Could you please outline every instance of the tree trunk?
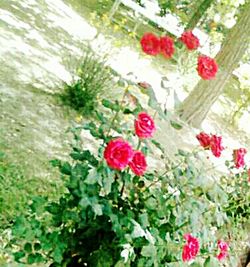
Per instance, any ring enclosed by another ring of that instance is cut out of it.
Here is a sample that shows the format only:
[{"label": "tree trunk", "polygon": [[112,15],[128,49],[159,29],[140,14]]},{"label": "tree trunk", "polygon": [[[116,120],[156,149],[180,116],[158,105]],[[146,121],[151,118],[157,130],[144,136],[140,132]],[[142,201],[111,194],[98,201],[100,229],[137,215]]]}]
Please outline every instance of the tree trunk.
[{"label": "tree trunk", "polygon": [[203,0],[196,10],[193,14],[186,27],[185,26],[185,30],[193,30],[196,26],[202,17],[206,12],[208,9],[212,4],[214,0]]},{"label": "tree trunk", "polygon": [[224,41],[221,49],[215,58],[219,66],[219,70],[214,80],[200,80],[188,97],[183,102],[178,110],[180,117],[185,121],[191,125],[198,128],[201,124],[212,106],[223,92],[224,89],[232,74],[233,70],[237,67],[245,52],[249,44],[250,36],[250,1],[248,1],[239,15],[238,20],[234,27],[229,32]]}]

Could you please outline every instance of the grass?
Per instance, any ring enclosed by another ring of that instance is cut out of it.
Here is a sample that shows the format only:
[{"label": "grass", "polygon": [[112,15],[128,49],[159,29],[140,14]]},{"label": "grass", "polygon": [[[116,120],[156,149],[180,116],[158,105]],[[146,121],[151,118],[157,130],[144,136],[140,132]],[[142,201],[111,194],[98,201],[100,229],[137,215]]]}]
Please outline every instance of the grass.
[{"label": "grass", "polygon": [[15,217],[21,214],[25,214],[27,211],[27,205],[30,200],[32,196],[41,195],[47,196],[50,198],[57,198],[61,191],[60,186],[57,182],[59,179],[50,182],[42,180],[42,178],[28,177],[25,175],[26,171],[22,166],[11,163],[7,156],[2,152],[0,152],[0,229],[6,229],[10,227]]},{"label": "grass", "polygon": [[100,97],[109,91],[114,86],[113,81],[113,76],[111,73],[110,68],[106,65],[106,61],[105,56],[99,56],[93,51],[89,48],[86,49],[78,67],[76,72],[76,76],[70,84],[66,84],[61,98],[66,105],[70,106],[81,114],[87,116],[92,115],[97,108],[99,101]]}]

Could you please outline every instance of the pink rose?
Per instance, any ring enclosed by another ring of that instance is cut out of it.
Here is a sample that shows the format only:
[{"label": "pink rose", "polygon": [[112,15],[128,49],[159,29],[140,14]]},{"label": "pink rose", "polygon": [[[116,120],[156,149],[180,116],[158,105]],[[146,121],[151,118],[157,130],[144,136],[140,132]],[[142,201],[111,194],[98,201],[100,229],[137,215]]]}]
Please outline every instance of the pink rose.
[{"label": "pink rose", "polygon": [[132,159],[134,153],[132,148],[129,143],[120,138],[116,138],[118,139],[112,140],[107,144],[107,145],[104,152],[104,157],[109,167],[113,168],[114,169],[121,170],[125,168],[129,163]]},{"label": "pink rose", "polygon": [[156,129],[155,126],[154,122],[151,116],[144,112],[140,112],[142,113],[139,113],[137,118],[135,121],[135,131],[136,135],[140,138],[148,138],[152,137]]},{"label": "pink rose", "polygon": [[174,48],[174,42],[172,38],[168,36],[165,36],[160,38],[160,43],[161,53],[167,58],[171,58],[174,53],[175,49]]},{"label": "pink rose", "polygon": [[198,239],[194,237],[190,234],[185,234],[184,237],[185,240],[187,241],[183,248],[182,257],[183,261],[189,261],[195,258],[199,251],[199,243]]},{"label": "pink rose", "polygon": [[228,243],[225,242],[221,240],[218,240],[217,244],[220,251],[220,253],[216,256],[219,261],[220,261],[226,258],[228,255],[229,246]]},{"label": "pink rose", "polygon": [[185,44],[188,50],[194,50],[198,48],[200,44],[199,41],[199,39],[191,32],[193,31],[186,31],[188,32],[184,32],[181,36],[180,40]]},{"label": "pink rose", "polygon": [[202,55],[198,57],[198,61],[197,70],[200,77],[205,80],[209,80],[214,78],[215,77],[218,70],[218,66],[214,59],[207,56],[202,56]]},{"label": "pink rose", "polygon": [[144,174],[146,170],[147,166],[145,155],[140,151],[135,151],[132,159],[129,164],[129,166],[131,169],[135,174],[135,175],[140,176]]},{"label": "pink rose", "polygon": [[142,49],[146,54],[154,56],[158,54],[160,51],[160,39],[152,33],[145,33],[141,39],[141,41],[140,41]]},{"label": "pink rose", "polygon": [[211,137],[207,134],[203,132],[199,133],[201,134],[196,135],[196,137],[200,144],[203,148],[208,149],[210,146]]},{"label": "pink rose", "polygon": [[247,152],[248,151],[244,148],[239,148],[241,149],[237,149],[233,151],[233,155],[236,169],[237,168],[244,167],[245,165],[244,157]]},{"label": "pink rose", "polygon": [[211,138],[210,144],[211,150],[214,156],[216,157],[220,157],[221,155],[222,150],[224,150],[224,147],[222,145],[222,137],[220,136],[212,135]]}]

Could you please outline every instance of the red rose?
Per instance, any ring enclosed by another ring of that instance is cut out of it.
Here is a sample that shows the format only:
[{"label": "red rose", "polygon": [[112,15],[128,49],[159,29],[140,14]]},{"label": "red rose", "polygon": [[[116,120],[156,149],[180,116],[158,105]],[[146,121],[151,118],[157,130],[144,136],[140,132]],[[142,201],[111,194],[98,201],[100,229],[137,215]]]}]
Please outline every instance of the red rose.
[{"label": "red rose", "polygon": [[228,255],[228,253],[226,252],[221,252],[216,256],[219,261],[221,261],[225,259]]},{"label": "red rose", "polygon": [[184,237],[185,240],[187,241],[183,248],[182,257],[183,261],[189,261],[195,258],[199,251],[199,243],[198,239],[194,237],[190,234],[185,234]]},{"label": "red rose", "polygon": [[237,149],[233,151],[233,155],[236,169],[237,168],[244,167],[245,165],[244,157],[247,152],[248,151],[244,148],[239,148],[241,149]]},{"label": "red rose", "polygon": [[191,32],[193,31],[186,31],[188,32],[184,32],[181,36],[180,40],[185,44],[188,50],[194,50],[198,48],[200,44],[199,41],[199,39]]},{"label": "red rose", "polygon": [[228,256],[228,251],[229,247],[228,243],[225,242],[221,240],[218,240],[217,244],[219,249],[220,249],[220,253],[216,256],[219,261],[220,259],[220,261],[224,259]]},{"label": "red rose", "polygon": [[215,77],[218,70],[218,66],[214,59],[211,58],[207,56],[199,56],[198,59],[198,63],[197,70],[200,77],[205,80],[209,80],[214,78]]},{"label": "red rose", "polygon": [[140,41],[142,49],[146,54],[155,56],[156,55],[160,52],[160,39],[158,37],[151,33],[145,33],[141,39],[141,41]]},{"label": "red rose", "polygon": [[211,136],[210,147],[212,152],[215,157],[220,157],[221,155],[222,150],[224,150],[224,147],[222,145],[222,137],[220,136],[213,135]]},{"label": "red rose", "polygon": [[211,137],[207,134],[203,132],[199,133],[201,134],[196,135],[196,137],[198,140],[201,146],[206,149],[209,149],[210,145]]},{"label": "red rose", "polygon": [[133,150],[129,143],[120,138],[114,140],[112,140],[108,143],[105,149],[104,153],[104,157],[109,167],[113,168],[114,169],[121,170],[125,168],[129,163],[133,157]]},{"label": "red rose", "polygon": [[161,52],[166,58],[170,58],[173,54],[175,50],[174,47],[174,43],[172,38],[167,36],[165,36],[160,38],[160,46]]},{"label": "red rose", "polygon": [[140,176],[144,174],[146,170],[147,166],[145,155],[140,151],[135,151],[132,160],[130,161],[129,166],[134,173],[138,176]]},{"label": "red rose", "polygon": [[155,131],[156,130],[154,122],[150,115],[144,112],[140,112],[142,113],[139,113],[137,118],[135,121],[135,131],[136,135],[140,138],[149,138],[153,136],[153,134]]}]

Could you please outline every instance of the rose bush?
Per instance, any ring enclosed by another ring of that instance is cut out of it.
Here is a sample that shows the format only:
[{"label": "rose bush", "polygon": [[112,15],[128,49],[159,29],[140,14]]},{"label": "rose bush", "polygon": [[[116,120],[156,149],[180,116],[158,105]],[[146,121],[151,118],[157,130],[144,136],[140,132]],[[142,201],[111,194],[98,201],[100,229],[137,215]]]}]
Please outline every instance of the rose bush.
[{"label": "rose bush", "polygon": [[[74,140],[69,161],[52,160],[52,164],[60,169],[65,186],[65,193],[61,195],[57,201],[50,201],[38,196],[33,197],[28,206],[30,213],[16,218],[12,229],[14,249],[13,255],[18,263],[31,264],[40,262],[49,263],[51,267],[74,266],[126,267],[131,266],[145,267],[158,266],[174,267],[179,266],[222,266],[226,261],[236,267],[234,255],[237,255],[237,246],[239,229],[243,228],[249,215],[248,195],[249,195],[248,173],[246,168],[241,174],[209,180],[203,162],[199,160],[199,152],[190,152],[179,150],[175,159],[169,158],[161,144],[153,138],[156,127],[153,118],[143,109],[137,96],[126,90],[121,102],[106,100],[101,101],[105,110],[96,113],[96,119],[72,129]],[[202,134],[201,143],[206,149],[208,143],[218,154],[221,150],[221,138]],[[88,131],[99,144],[96,149],[86,151],[84,141],[80,137],[81,131]],[[162,164],[153,169],[150,160],[155,157]],[[229,249],[219,240],[231,241]],[[169,120],[161,114],[157,119]],[[234,168],[234,162],[227,166]],[[136,100],[131,104],[131,97]]]}]

